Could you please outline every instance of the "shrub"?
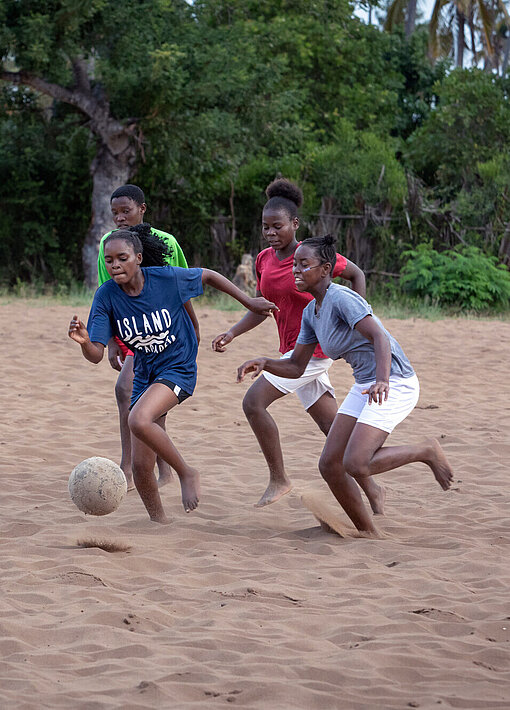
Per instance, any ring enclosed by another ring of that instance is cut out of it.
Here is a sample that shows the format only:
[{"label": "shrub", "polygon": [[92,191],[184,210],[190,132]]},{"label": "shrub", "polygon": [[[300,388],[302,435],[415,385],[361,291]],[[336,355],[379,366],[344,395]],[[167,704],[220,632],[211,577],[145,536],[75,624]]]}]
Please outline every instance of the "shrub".
[{"label": "shrub", "polygon": [[504,265],[498,264],[495,257],[486,255],[475,246],[461,246],[456,249],[440,252],[433,249],[430,242],[419,244],[415,249],[404,252],[403,256],[408,259],[401,273],[400,285],[404,292],[418,298],[428,298],[433,304],[453,306],[461,310],[472,310],[479,311],[493,308],[502,309],[510,306],[510,273]]}]

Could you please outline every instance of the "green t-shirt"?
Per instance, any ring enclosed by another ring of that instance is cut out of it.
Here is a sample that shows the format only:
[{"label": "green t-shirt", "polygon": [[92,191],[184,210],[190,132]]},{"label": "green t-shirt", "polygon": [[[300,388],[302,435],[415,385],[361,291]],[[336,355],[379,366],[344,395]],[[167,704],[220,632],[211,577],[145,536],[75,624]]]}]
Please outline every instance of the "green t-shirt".
[{"label": "green t-shirt", "polygon": [[[168,233],[152,228],[151,231],[159,237],[172,248],[172,255],[166,259],[167,263],[171,265],[186,268],[188,267],[183,251],[174,236]],[[104,241],[112,232],[117,230],[112,230],[103,236],[99,245],[98,262],[98,287],[110,279],[110,276],[106,268],[104,254]]]}]

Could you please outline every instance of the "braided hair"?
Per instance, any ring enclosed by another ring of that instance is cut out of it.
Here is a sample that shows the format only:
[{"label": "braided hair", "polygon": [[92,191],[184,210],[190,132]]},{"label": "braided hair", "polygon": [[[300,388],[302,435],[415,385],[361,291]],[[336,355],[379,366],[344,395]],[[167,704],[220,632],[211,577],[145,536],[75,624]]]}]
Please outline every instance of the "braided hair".
[{"label": "braided hair", "polygon": [[142,266],[163,266],[167,264],[168,258],[172,256],[173,251],[171,247],[152,231],[150,224],[143,223],[138,225],[132,226],[127,229],[120,229],[112,232],[105,238],[104,247],[109,242],[115,239],[121,239],[131,245],[135,254],[142,253]]},{"label": "braided hair", "polygon": [[142,266],[163,266],[167,264],[169,259],[173,253],[173,249],[155,233],[153,232],[149,223],[144,222],[138,225],[129,227],[129,231],[135,233],[140,240],[143,248],[142,254],[143,254]]},{"label": "braided hair", "polygon": [[326,234],[328,235],[311,237],[304,239],[301,244],[304,246],[310,247],[314,252],[321,264],[327,263],[331,264],[331,271],[332,273],[336,262],[336,237],[330,234]]},{"label": "braided hair", "polygon": [[303,204],[303,193],[299,187],[287,179],[283,178],[279,178],[270,183],[265,191],[268,198],[268,201],[264,207],[264,209],[284,210],[288,215],[291,220],[298,216],[298,208]]}]

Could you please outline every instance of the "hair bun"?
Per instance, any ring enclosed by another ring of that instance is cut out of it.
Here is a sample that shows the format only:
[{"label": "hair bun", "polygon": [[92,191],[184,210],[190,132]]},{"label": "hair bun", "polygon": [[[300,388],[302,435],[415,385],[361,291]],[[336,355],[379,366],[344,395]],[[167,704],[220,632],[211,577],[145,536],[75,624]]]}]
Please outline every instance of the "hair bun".
[{"label": "hair bun", "polygon": [[279,178],[270,183],[266,189],[266,194],[269,199],[276,197],[284,198],[294,203],[299,209],[303,202],[303,194],[300,188],[295,184],[284,178]]},{"label": "hair bun", "polygon": [[331,234],[328,234],[323,237],[325,245],[329,246],[332,245],[336,244],[337,240],[335,236]]}]

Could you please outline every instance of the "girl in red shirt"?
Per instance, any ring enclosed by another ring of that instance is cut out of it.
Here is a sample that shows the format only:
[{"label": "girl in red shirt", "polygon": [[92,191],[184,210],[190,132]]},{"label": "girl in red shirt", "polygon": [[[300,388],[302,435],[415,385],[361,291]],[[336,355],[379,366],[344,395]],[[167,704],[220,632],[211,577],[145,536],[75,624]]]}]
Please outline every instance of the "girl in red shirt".
[{"label": "girl in red shirt", "polygon": [[[292,271],[294,254],[299,244],[295,236],[299,225],[298,208],[302,205],[303,195],[299,187],[284,178],[272,182],[266,189],[268,200],[262,213],[262,234],[270,246],[258,255],[256,262],[257,296],[263,296],[277,305],[279,309],[274,315],[278,329],[282,358],[290,357],[300,331],[302,311],[312,298],[310,293],[297,291]],[[256,436],[269,468],[269,485],[255,507],[262,507],[276,501],[291,490],[292,484],[285,471],[278,429],[267,409],[274,401],[292,392],[297,394],[306,410],[326,436],[339,409],[328,374],[332,361],[317,347],[302,377],[295,379],[282,378],[263,371],[263,376],[254,382],[244,397],[243,410]],[[219,335],[212,342],[213,351],[222,352],[235,337],[252,329],[261,323],[266,317],[249,312],[226,332]],[[353,289],[365,297],[365,278],[362,270],[338,253],[333,275],[349,280]],[[374,513],[383,514],[384,489],[368,477],[360,482]]]}]

